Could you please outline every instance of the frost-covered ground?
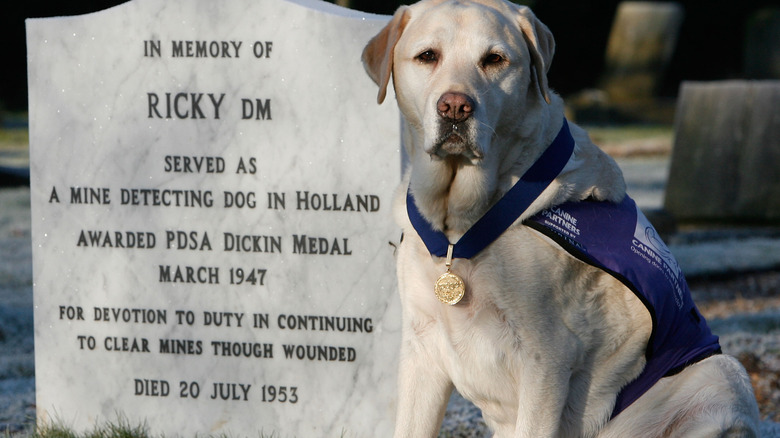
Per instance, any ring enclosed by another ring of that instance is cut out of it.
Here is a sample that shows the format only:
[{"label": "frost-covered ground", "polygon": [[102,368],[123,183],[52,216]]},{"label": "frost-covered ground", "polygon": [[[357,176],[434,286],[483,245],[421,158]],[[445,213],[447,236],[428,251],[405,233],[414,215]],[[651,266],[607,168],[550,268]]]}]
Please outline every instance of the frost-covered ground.
[{"label": "frost-covered ground", "polygon": [[[724,351],[738,357],[750,372],[762,412],[763,437],[780,437],[780,353],[780,232],[769,230],[688,230],[669,239],[670,246],[690,280],[695,299],[721,341]],[[5,432],[16,434],[32,424],[35,411],[32,281],[29,188],[0,188],[0,437]],[[620,159],[629,184],[629,191],[641,207],[651,209],[661,205],[666,174],[667,159],[663,157]],[[456,395],[451,401],[441,436],[453,437],[483,437],[489,435],[477,409]]]},{"label": "frost-covered ground", "polygon": [[28,426],[35,413],[32,278],[32,265],[30,223],[29,190],[25,188],[0,188],[0,436],[4,431],[17,432]]}]

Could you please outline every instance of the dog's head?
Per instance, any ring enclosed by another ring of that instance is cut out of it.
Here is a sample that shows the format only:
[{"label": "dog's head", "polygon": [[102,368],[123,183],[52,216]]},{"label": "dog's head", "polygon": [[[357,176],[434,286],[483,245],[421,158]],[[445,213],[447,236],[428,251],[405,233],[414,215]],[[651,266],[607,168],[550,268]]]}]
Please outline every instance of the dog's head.
[{"label": "dog's head", "polygon": [[384,101],[388,84],[392,76],[400,108],[406,120],[417,133],[425,153],[436,159],[461,158],[475,164],[489,155],[492,141],[496,134],[514,131],[527,108],[550,100],[546,76],[554,51],[554,41],[550,32],[533,14],[530,9],[501,0],[427,0],[398,10],[388,25],[369,42],[363,53],[363,59],[367,72],[379,86],[378,102]]}]

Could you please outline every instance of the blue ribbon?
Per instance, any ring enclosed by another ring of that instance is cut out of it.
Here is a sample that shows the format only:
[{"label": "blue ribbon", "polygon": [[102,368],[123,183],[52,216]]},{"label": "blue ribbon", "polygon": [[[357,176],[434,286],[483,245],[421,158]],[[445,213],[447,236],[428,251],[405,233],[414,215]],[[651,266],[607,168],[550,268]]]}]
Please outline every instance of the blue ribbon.
[{"label": "blue ribbon", "polygon": [[[568,161],[573,151],[575,142],[570,133],[566,119],[564,119],[562,127],[553,142],[512,188],[473,225],[454,245],[452,257],[469,259],[487,247],[517,220],[520,216],[560,173]],[[443,232],[434,230],[431,225],[420,213],[410,189],[407,193],[407,210],[410,221],[432,255],[442,257],[446,256],[450,241]]]}]

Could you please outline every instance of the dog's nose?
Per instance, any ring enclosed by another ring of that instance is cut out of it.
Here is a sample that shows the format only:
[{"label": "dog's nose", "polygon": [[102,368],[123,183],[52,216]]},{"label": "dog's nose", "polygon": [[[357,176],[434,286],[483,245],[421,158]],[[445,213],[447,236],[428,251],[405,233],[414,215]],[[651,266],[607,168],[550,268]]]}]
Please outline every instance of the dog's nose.
[{"label": "dog's nose", "polygon": [[437,106],[437,110],[440,116],[455,122],[461,122],[469,118],[473,113],[475,108],[475,104],[472,98],[465,94],[456,92],[447,92],[442,95],[438,101]]}]

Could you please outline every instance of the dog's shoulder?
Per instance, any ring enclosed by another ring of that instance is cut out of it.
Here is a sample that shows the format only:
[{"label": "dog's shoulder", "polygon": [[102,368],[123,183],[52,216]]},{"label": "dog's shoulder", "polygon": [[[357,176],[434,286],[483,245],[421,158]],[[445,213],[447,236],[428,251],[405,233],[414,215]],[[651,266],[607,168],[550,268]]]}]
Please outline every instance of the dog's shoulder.
[{"label": "dog's shoulder", "polygon": [[619,202],[625,195],[626,187],[622,172],[614,159],[607,154],[592,142],[587,132],[573,122],[569,125],[576,143],[574,162],[574,167],[582,161],[582,170],[573,170],[560,176],[565,178],[570,176],[579,185],[582,192],[579,199],[591,198],[601,201]]},{"label": "dog's shoulder", "polygon": [[563,203],[588,199],[599,201],[619,202],[626,196],[626,184],[621,170],[615,160],[594,144],[585,130],[573,123],[569,123],[570,130],[575,142],[574,152],[565,167],[554,181],[536,200],[521,217],[522,221],[541,211]]}]

